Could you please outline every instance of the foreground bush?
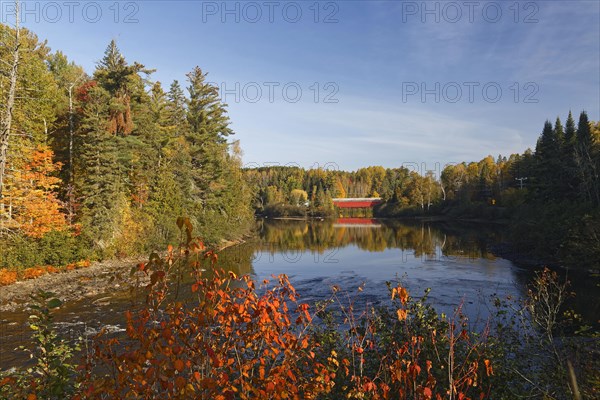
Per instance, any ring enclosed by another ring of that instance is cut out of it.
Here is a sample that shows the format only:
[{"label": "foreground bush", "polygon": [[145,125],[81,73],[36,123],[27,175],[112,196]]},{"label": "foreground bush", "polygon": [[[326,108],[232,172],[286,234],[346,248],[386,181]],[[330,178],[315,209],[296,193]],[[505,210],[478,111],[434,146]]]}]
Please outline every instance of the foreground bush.
[{"label": "foreground bush", "polygon": [[[139,311],[127,313],[127,339],[119,342],[115,339],[99,338],[86,364],[81,396],[87,398],[133,398],[280,399],[337,398],[341,397],[383,399],[413,399],[487,397],[492,369],[490,361],[483,358],[485,340],[467,333],[459,311],[453,321],[444,321],[421,301],[412,301],[404,287],[390,287],[393,315],[371,310],[362,315],[355,312],[351,303],[344,304],[335,287],[330,301],[316,305],[313,312],[308,304],[299,302],[298,294],[285,276],[277,277],[274,287],[266,280],[259,288],[249,276],[239,277],[213,269],[217,255],[205,250],[201,241],[193,238],[190,223],[181,219],[180,226],[185,231],[186,243],[177,250],[169,249],[165,258],[152,255],[148,263],[141,264],[132,272],[148,276],[146,307]],[[170,291],[178,292],[180,276],[191,272],[193,302],[168,301]],[[319,320],[331,318],[330,308],[343,312],[343,319],[330,330]],[[343,326],[349,326],[348,333],[342,338]]]}]

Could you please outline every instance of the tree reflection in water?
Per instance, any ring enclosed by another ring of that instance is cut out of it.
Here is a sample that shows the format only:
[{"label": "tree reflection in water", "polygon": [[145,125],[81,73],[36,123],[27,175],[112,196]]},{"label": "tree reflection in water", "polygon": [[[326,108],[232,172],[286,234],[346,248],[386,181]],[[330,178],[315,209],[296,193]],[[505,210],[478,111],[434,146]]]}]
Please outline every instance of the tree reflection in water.
[{"label": "tree reflection in water", "polygon": [[412,252],[416,258],[433,259],[442,256],[456,258],[478,258],[495,259],[488,250],[488,246],[501,240],[500,230],[496,226],[460,227],[455,226],[451,227],[445,223],[409,220],[392,220],[354,219],[317,221],[307,220],[275,220],[258,220],[257,225],[259,239],[258,249],[271,252],[297,250],[295,251],[311,250],[322,254],[329,249],[346,247],[352,244],[363,250],[371,252],[381,252],[387,249],[398,249]]}]

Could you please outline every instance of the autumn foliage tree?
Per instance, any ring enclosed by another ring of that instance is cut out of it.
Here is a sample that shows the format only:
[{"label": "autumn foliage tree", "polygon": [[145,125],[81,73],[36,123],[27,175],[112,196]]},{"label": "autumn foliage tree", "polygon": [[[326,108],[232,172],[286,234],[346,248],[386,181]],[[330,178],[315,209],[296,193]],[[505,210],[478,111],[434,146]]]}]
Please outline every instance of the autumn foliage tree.
[{"label": "autumn foliage tree", "polygon": [[61,180],[54,175],[61,167],[60,163],[54,163],[52,159],[54,153],[46,146],[38,146],[37,148],[25,154],[26,161],[23,166],[15,171],[5,191],[5,200],[10,204],[11,212],[12,227],[30,237],[39,238],[53,230],[61,231],[67,228],[65,217],[61,210],[61,205],[56,196],[56,190]]}]

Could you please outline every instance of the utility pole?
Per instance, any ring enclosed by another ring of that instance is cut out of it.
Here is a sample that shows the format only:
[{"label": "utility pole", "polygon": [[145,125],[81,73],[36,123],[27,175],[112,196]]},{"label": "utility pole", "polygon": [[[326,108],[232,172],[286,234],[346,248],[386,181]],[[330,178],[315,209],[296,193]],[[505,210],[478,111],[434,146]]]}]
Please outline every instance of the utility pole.
[{"label": "utility pole", "polygon": [[20,59],[20,33],[19,0],[15,1],[15,40],[14,47],[12,51],[12,64],[10,65],[9,80],[10,81],[5,113],[0,122],[0,199],[2,199],[3,193],[3,188],[6,169],[10,133],[12,125],[13,110],[15,101],[17,81],[18,66]]},{"label": "utility pole", "polygon": [[520,178],[516,178],[514,179],[520,182],[520,189],[523,189],[524,185],[523,181],[529,179],[526,177],[522,177]]}]

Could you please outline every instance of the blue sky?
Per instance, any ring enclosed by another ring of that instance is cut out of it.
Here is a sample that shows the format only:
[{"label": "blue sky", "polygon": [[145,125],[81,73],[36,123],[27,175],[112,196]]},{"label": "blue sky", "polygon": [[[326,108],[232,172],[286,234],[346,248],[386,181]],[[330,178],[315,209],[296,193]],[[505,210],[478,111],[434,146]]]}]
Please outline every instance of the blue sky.
[{"label": "blue sky", "polygon": [[[350,170],[369,165],[396,167],[410,162],[434,170],[436,165],[520,152],[534,145],[546,119],[565,118],[570,108],[576,114],[585,109],[592,120],[600,120],[600,1],[523,1],[469,2],[461,1],[310,1],[203,2],[199,1],[83,1],[68,5],[64,2],[25,1],[25,25],[47,40],[52,50],[61,50],[91,73],[109,41],[115,38],[127,60],[140,62],[158,70],[152,77],[167,87],[174,78],[184,82],[186,73],[197,65],[209,74],[209,80],[223,86],[237,140],[241,140],[246,165],[297,164],[304,167],[321,166]],[[2,1],[0,18],[10,18],[6,0]]]}]

